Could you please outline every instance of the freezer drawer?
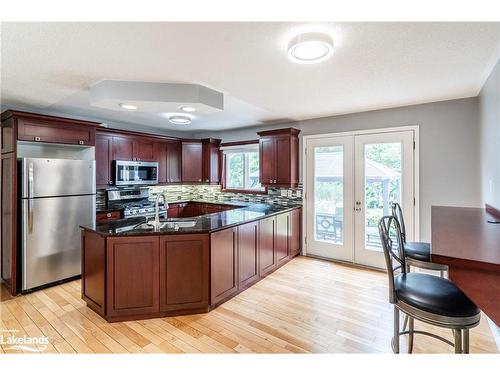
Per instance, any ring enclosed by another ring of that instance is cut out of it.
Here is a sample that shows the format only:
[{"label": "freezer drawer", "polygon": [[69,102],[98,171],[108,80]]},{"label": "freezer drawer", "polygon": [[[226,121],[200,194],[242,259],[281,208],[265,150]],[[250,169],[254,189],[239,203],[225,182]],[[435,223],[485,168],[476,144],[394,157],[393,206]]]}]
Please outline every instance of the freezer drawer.
[{"label": "freezer drawer", "polygon": [[80,225],[93,225],[95,221],[95,195],[87,195],[85,196],[77,196],[29,199],[22,199],[22,282],[22,290],[26,290],[81,274]]},{"label": "freezer drawer", "polygon": [[72,195],[95,194],[95,161],[83,160],[56,159],[36,158],[23,158],[21,161],[22,187],[22,198],[52,197],[55,196]]}]

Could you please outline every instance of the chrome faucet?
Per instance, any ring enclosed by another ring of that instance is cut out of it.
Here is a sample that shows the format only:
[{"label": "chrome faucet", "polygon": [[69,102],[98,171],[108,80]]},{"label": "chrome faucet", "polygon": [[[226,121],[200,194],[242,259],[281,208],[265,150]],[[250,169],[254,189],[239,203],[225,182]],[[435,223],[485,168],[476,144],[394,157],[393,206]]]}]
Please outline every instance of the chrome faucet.
[{"label": "chrome faucet", "polygon": [[163,196],[163,200],[166,212],[165,213],[165,218],[167,218],[167,214],[169,206],[167,201],[166,194],[162,193],[158,193],[155,198],[155,215],[154,228],[157,232],[160,228],[159,208],[159,198]]}]

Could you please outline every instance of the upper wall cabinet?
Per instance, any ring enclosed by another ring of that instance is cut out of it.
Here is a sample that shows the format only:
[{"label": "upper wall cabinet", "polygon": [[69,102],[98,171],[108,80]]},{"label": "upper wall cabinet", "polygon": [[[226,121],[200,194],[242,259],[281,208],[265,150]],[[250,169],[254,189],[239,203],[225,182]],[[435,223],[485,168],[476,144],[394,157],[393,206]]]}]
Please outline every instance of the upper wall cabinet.
[{"label": "upper wall cabinet", "polygon": [[299,160],[298,155],[298,135],[300,130],[292,128],[273,130],[260,132],[256,133],[260,136],[259,146],[260,156],[260,173],[259,177],[261,185],[269,187],[293,187],[297,186],[298,182]]},{"label": "upper wall cabinet", "polygon": [[159,183],[172,183],[181,181],[181,141],[174,140],[151,136],[141,135],[119,131],[107,130],[99,130],[96,135],[96,148],[95,152],[96,166],[96,185],[114,185],[113,166],[113,160],[138,161],[157,161],[159,165],[158,177]]},{"label": "upper wall cabinet", "polygon": [[202,151],[203,163],[202,178],[204,183],[219,184],[219,152],[221,140],[209,138],[210,139],[202,139]]},{"label": "upper wall cabinet", "polygon": [[[91,146],[95,145],[95,131],[99,123],[52,116],[43,115],[25,112],[13,111],[7,111],[2,114],[2,133],[2,152],[13,152],[15,140],[63,144],[71,144]],[[4,136],[8,139],[3,140]]]},{"label": "upper wall cabinet", "polygon": [[202,182],[203,174],[203,166],[202,143],[199,141],[182,141],[182,182],[195,183]]},{"label": "upper wall cabinet", "polygon": [[154,144],[155,149],[154,153],[159,165],[159,171],[158,175],[159,183],[176,183],[181,182],[181,141],[159,141]]}]

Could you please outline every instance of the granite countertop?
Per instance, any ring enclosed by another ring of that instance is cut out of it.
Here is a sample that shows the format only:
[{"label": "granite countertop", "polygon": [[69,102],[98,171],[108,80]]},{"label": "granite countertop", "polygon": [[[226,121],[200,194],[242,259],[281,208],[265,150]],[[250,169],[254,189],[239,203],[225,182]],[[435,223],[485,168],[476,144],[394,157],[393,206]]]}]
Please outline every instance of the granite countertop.
[{"label": "granite countertop", "polygon": [[[95,232],[103,236],[131,236],[148,235],[171,234],[185,234],[210,233],[234,226],[257,220],[280,213],[286,212],[296,208],[301,207],[301,204],[288,204],[286,205],[238,201],[196,200],[189,201],[191,202],[225,204],[238,206],[238,208],[221,212],[203,215],[191,218],[172,218],[161,221],[172,224],[167,224],[157,231],[145,224],[147,219],[144,217],[138,217],[122,219],[93,225],[81,226],[83,229]],[[182,223],[176,226],[175,223]],[[186,202],[186,200],[180,201],[178,202]]]}]

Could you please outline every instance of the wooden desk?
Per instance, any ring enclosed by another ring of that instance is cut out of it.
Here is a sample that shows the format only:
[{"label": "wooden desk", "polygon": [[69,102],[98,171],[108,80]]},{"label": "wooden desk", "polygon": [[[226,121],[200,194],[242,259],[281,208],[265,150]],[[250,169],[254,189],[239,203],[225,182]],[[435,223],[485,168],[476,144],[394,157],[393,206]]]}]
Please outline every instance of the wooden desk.
[{"label": "wooden desk", "polygon": [[432,251],[431,260],[436,263],[447,264],[449,268],[449,278],[493,321],[500,327],[500,224],[492,224],[487,221],[500,218],[492,215],[498,213],[480,208],[470,208],[433,206],[431,211],[432,223]]}]

